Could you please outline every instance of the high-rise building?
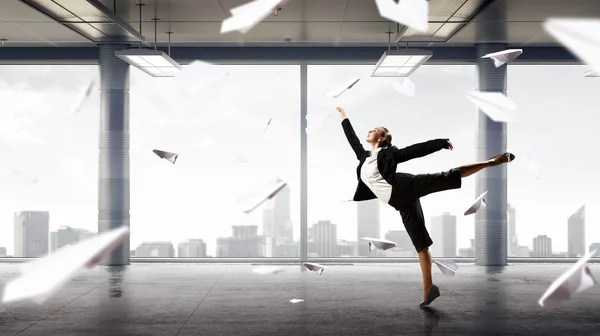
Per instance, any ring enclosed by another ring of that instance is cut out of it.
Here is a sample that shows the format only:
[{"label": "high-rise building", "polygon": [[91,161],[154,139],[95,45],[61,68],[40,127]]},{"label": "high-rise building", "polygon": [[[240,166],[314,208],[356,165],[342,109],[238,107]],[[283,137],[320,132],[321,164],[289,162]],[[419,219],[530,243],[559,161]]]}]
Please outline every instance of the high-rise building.
[{"label": "high-rise building", "polygon": [[585,205],[584,205],[574,213],[568,218],[568,257],[579,257],[585,255]]},{"label": "high-rise building", "polygon": [[204,243],[202,239],[189,239],[178,244],[178,250],[177,257],[184,258],[204,258],[207,256],[206,249],[206,243]]},{"label": "high-rise building", "polygon": [[49,212],[45,211],[23,211],[14,215],[14,257],[41,257],[47,255],[49,251]]},{"label": "high-rise building", "polygon": [[59,228],[56,232],[50,232],[50,252],[53,252],[67,245],[73,245],[78,243],[95,235],[96,234],[87,230],[76,228],[72,228],[68,226],[64,226]]},{"label": "high-rise building", "polygon": [[308,231],[308,238],[309,252],[311,256],[324,257],[336,257],[338,252],[337,247],[337,233],[336,224],[331,223],[329,220],[324,220],[316,222]]},{"label": "high-rise building", "polygon": [[135,252],[135,256],[139,258],[175,258],[175,253],[173,245],[171,242],[144,242],[136,248]]},{"label": "high-rise building", "polygon": [[7,251],[5,247],[0,247],[0,257],[7,257]]},{"label": "high-rise building", "polygon": [[457,253],[457,237],[456,216],[452,215],[446,212],[439,216],[432,217],[430,234],[434,243],[431,247],[431,253],[432,257],[456,257]]},{"label": "high-rise building", "polygon": [[517,235],[516,228],[516,212],[515,208],[508,204],[507,215],[507,256],[511,257],[515,257],[517,253],[518,248],[519,248]]},{"label": "high-rise building", "polygon": [[336,256],[343,257],[350,257],[355,256],[355,252],[356,242],[351,242],[344,240],[338,240],[336,248],[337,248],[336,255]]},{"label": "high-rise building", "polygon": [[357,243],[356,250],[358,256],[371,256],[372,254],[368,249],[368,244],[361,238],[367,237],[380,238],[380,201],[376,199],[366,201],[356,202],[357,210]]},{"label": "high-rise building", "polygon": [[552,257],[552,239],[545,235],[539,235],[533,239],[533,250],[532,257]]},{"label": "high-rise building", "polygon": [[281,190],[274,198],[266,202],[263,209],[263,234],[268,252],[268,257],[271,257],[276,245],[289,243],[293,243],[293,225],[291,220],[290,203],[291,191],[289,185]]},{"label": "high-rise building", "polygon": [[475,257],[475,244],[474,239],[470,239],[470,247],[468,248],[459,248],[458,255],[460,257]]},{"label": "high-rise building", "polygon": [[264,237],[258,235],[258,226],[254,225],[232,225],[233,236],[229,237],[223,237],[217,238],[217,257],[238,258],[256,258],[265,256],[264,245],[265,245],[265,241]]},{"label": "high-rise building", "polygon": [[[394,248],[381,252],[378,252],[382,250],[376,250],[376,255],[379,254],[382,256],[393,257],[413,257],[417,255],[417,253],[408,234],[405,230],[391,230],[384,235],[384,239],[394,242],[398,245]],[[365,241],[362,243],[367,246],[368,250],[368,243]]]}]

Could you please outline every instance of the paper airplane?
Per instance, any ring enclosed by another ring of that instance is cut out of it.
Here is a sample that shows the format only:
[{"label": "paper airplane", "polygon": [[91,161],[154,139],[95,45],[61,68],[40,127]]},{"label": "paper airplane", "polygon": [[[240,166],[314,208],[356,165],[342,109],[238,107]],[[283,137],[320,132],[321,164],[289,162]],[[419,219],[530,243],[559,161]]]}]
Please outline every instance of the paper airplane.
[{"label": "paper airplane", "polygon": [[401,0],[397,3],[391,0],[375,0],[380,14],[384,18],[409,27],[421,32],[426,32],[428,29],[428,0]]},{"label": "paper airplane", "polygon": [[309,270],[311,271],[318,272],[320,276],[323,272],[327,267],[319,264],[313,263],[304,262],[303,265],[305,267]]},{"label": "paper airplane", "polygon": [[361,239],[368,241],[369,245],[369,251],[372,251],[373,247],[377,249],[385,250],[393,248],[397,246],[398,245],[394,242],[388,240],[375,238],[368,237],[362,238]]},{"label": "paper airplane", "polygon": [[584,74],[585,77],[600,77],[600,72],[594,71],[596,70],[590,69],[592,70],[587,70]]},{"label": "paper airplane", "polygon": [[406,77],[401,84],[397,81],[393,81],[392,84],[395,91],[399,93],[403,94],[412,98],[414,98],[416,94],[416,88],[414,82],[413,82],[407,77]]},{"label": "paper airplane", "polygon": [[272,275],[280,273],[284,271],[285,270],[281,267],[258,267],[252,270],[253,273],[263,275]]},{"label": "paper airplane", "polygon": [[230,32],[237,30],[244,34],[253,28],[253,27],[264,19],[277,8],[282,1],[280,0],[256,0],[231,9],[232,16],[222,22],[221,30],[221,34]]},{"label": "paper airplane", "polygon": [[269,118],[268,122],[267,123],[262,132],[263,133],[265,133],[270,124],[271,124],[272,118]]},{"label": "paper airplane", "polygon": [[442,260],[434,260],[434,262],[439,268],[442,273],[447,276],[454,276],[454,275],[456,271],[459,267],[458,266],[454,261],[448,260],[440,261]]},{"label": "paper airplane", "polygon": [[523,53],[523,49],[507,49],[507,50],[491,53],[485,55],[480,58],[491,58],[493,61],[496,68],[497,68],[508,62],[511,62]]},{"label": "paper airplane", "polygon": [[464,216],[471,215],[469,214],[474,214],[483,206],[487,206],[487,204],[484,198],[488,191],[486,191],[480,195],[470,207],[470,208],[465,211]]},{"label": "paper airplane", "polygon": [[591,66],[595,71],[600,72],[600,20],[580,19],[564,19],[550,18],[543,25],[545,30],[581,60]]},{"label": "paper airplane", "polygon": [[90,96],[92,92],[92,90],[95,85],[95,80],[92,80],[87,86],[85,89],[75,101],[70,110],[72,114],[78,113],[84,105],[87,100]]},{"label": "paper airplane", "polygon": [[253,211],[266,201],[271,199],[287,186],[287,183],[278,178],[268,184],[257,191],[243,197],[240,201],[242,204],[242,211],[247,214],[251,213]]},{"label": "paper airplane", "polygon": [[179,154],[154,149],[153,152],[162,159],[164,159],[174,164],[175,164],[176,161],[179,155]]},{"label": "paper airplane", "polygon": [[302,302],[305,300],[301,299],[291,299],[290,302],[293,303],[297,303]]},{"label": "paper airplane", "polygon": [[123,227],[85,240],[75,245],[66,246],[47,256],[20,266],[21,276],[6,284],[3,296],[3,302],[7,303],[26,299],[30,299],[39,304],[43,303],[47,298],[51,296],[52,292],[71,279],[77,271],[85,267],[92,268],[102,258],[116,248],[129,233],[129,228]]},{"label": "paper airplane", "polygon": [[538,302],[540,306],[544,307],[556,305],[564,301],[569,300],[574,295],[592,287],[597,283],[591,272],[590,268],[587,266],[587,262],[595,255],[597,250],[590,251],[574,265],[553,282]]},{"label": "paper airplane", "polygon": [[359,78],[343,85],[329,92],[326,96],[328,98],[337,98],[346,91],[350,89],[356,85],[360,80],[360,78]]},{"label": "paper airplane", "polygon": [[229,76],[229,72],[222,66],[198,60],[197,60],[183,67],[172,80],[172,82],[180,86],[185,90],[192,93],[196,93],[207,86],[224,77]]},{"label": "paper airplane", "polygon": [[467,94],[467,98],[473,102],[476,106],[495,122],[509,122],[514,121],[513,113],[516,109],[516,104],[504,94],[499,92],[480,92],[474,91]]}]

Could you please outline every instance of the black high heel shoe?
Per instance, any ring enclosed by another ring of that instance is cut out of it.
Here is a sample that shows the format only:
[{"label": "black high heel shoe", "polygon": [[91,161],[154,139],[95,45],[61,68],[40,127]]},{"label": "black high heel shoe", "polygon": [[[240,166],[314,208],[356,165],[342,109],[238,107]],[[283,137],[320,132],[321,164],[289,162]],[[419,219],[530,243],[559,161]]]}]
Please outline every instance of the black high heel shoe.
[{"label": "black high heel shoe", "polygon": [[506,163],[511,162],[515,159],[515,155],[511,153],[507,152],[506,153],[500,154],[492,158],[492,159],[497,165]]},{"label": "black high heel shoe", "polygon": [[422,307],[430,305],[436,298],[440,296],[440,292],[438,286],[434,285],[432,285],[432,287],[429,292],[427,298],[427,300],[422,302],[420,305],[420,307]]}]

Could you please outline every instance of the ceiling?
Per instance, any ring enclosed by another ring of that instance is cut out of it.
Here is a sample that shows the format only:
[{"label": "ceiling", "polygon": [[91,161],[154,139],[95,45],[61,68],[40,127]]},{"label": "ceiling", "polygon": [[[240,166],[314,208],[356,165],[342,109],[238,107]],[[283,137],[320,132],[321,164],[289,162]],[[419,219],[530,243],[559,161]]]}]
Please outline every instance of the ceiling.
[{"label": "ceiling", "polygon": [[[156,25],[158,46],[167,46],[168,32],[171,31],[171,46],[281,46],[286,45],[321,46],[386,46],[390,37],[394,46],[397,39],[402,47],[408,42],[408,46],[470,46],[479,42],[498,42],[507,43],[512,47],[539,46],[556,46],[560,45],[543,30],[541,22],[550,17],[600,17],[600,0],[429,0],[429,30],[425,33],[419,33],[390,22],[380,16],[374,0],[290,0],[276,17],[273,13],[246,34],[235,32],[220,35],[221,22],[230,16],[230,9],[241,5],[251,0],[143,0],[141,33],[150,44],[154,43],[155,18],[160,19]],[[52,46],[57,47],[88,46],[93,47],[95,43],[20,0],[2,0],[0,4],[0,39],[6,40],[0,47]],[[114,15],[129,25],[136,31],[140,32],[139,7],[140,0],[89,0],[101,3]],[[74,10],[87,0],[55,0],[66,8]],[[122,30],[112,22],[103,26],[111,29],[110,39],[117,38]],[[28,0],[32,2],[52,2],[49,0]],[[88,25],[83,21],[79,26]]]}]

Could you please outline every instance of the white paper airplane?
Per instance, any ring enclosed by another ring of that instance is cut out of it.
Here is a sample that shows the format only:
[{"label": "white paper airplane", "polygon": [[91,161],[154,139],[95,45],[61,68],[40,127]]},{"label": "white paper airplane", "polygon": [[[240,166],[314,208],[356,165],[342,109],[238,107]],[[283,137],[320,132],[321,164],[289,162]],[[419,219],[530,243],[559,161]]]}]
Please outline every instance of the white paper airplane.
[{"label": "white paper airplane", "polygon": [[277,178],[258,190],[250,194],[246,195],[239,200],[242,205],[242,211],[247,214],[251,213],[253,211],[266,201],[271,199],[287,186],[286,182],[279,178]]},{"label": "white paper airplane", "polygon": [[412,98],[414,98],[416,94],[416,88],[414,82],[413,82],[407,77],[405,77],[401,84],[397,81],[393,81],[392,84],[395,91],[399,93],[403,94]]},{"label": "white paper airplane", "polygon": [[568,300],[574,295],[592,287],[597,283],[591,272],[590,268],[587,266],[587,262],[595,255],[597,250],[590,251],[574,265],[553,282],[538,302],[539,306],[546,307],[556,305],[564,301]]},{"label": "white paper airplane", "polygon": [[265,275],[272,275],[280,273],[284,271],[285,270],[281,267],[256,267],[258,268],[254,268],[252,272],[256,274]]},{"label": "white paper airplane", "polygon": [[367,237],[363,237],[365,238],[360,238],[369,242],[369,251],[372,251],[373,248],[384,250],[390,249],[396,247],[397,245],[396,243],[388,240],[375,238]]},{"label": "white paper airplane", "polygon": [[305,267],[309,270],[311,271],[318,272],[320,276],[323,272],[327,267],[319,264],[313,263],[304,262],[303,265]]},{"label": "white paper airplane", "polygon": [[92,90],[95,85],[95,80],[92,80],[86,87],[85,89],[75,101],[70,110],[71,111],[70,113],[74,114],[80,112],[85,103],[90,96],[92,92]]},{"label": "white paper airplane", "polygon": [[354,87],[360,80],[360,78],[358,79],[353,80],[350,82],[346,83],[339,87],[329,92],[326,96],[328,98],[337,98],[346,91]]},{"label": "white paper airplane", "polygon": [[302,302],[305,300],[301,299],[291,299],[290,302],[293,303],[297,303]]},{"label": "white paper airplane", "polygon": [[480,58],[491,58],[493,61],[496,68],[497,68],[508,62],[511,62],[523,53],[523,49],[509,49],[501,51],[487,54]]},{"label": "white paper airplane", "polygon": [[516,105],[512,100],[502,93],[498,92],[482,92],[474,91],[467,94],[467,98],[470,100],[491,119],[496,122],[510,122],[514,121],[513,113],[517,109]]},{"label": "white paper airplane", "polygon": [[584,73],[585,78],[586,77],[600,77],[600,72],[596,71],[592,69],[588,70]]},{"label": "white paper airplane", "polygon": [[459,267],[458,266],[454,261],[450,260],[434,260],[434,262],[439,268],[442,273],[447,276],[454,276],[454,275],[456,271]]},{"label": "white paper airplane", "polygon": [[487,206],[487,204],[484,198],[488,191],[485,191],[485,192],[481,194],[469,208],[465,211],[464,216],[471,215],[469,214],[474,214],[483,206]]},{"label": "white paper airplane", "polygon": [[264,19],[277,8],[282,1],[280,0],[256,0],[231,9],[232,16],[222,22],[221,30],[221,34],[230,32],[236,30],[244,34],[253,28],[253,27]]},{"label": "white paper airplane", "polygon": [[421,32],[426,32],[428,29],[428,0],[400,0],[398,4],[391,0],[375,0],[380,14],[384,18],[398,23],[414,29]]},{"label": "white paper airplane", "polygon": [[174,164],[176,164],[175,163],[177,159],[180,154],[173,153],[154,149],[153,152],[162,159],[164,159]]},{"label": "white paper airplane", "polygon": [[591,66],[595,71],[600,72],[600,20],[594,19],[576,19],[552,18],[543,23],[545,30],[581,60]]},{"label": "white paper airplane", "polygon": [[267,123],[262,132],[263,133],[265,133],[271,123],[272,119],[273,118],[269,118],[268,122]]},{"label": "white paper airplane", "polygon": [[123,227],[85,240],[75,245],[66,246],[47,256],[20,266],[21,276],[5,285],[2,302],[7,303],[26,299],[30,299],[39,304],[43,303],[53,292],[70,279],[81,269],[85,267],[90,268],[94,267],[98,261],[115,249],[129,233],[129,228]]},{"label": "white paper airplane", "polygon": [[197,60],[183,67],[172,80],[173,82],[181,87],[188,92],[195,93],[222,78],[229,76],[230,73],[224,67],[210,63],[198,60]]}]

